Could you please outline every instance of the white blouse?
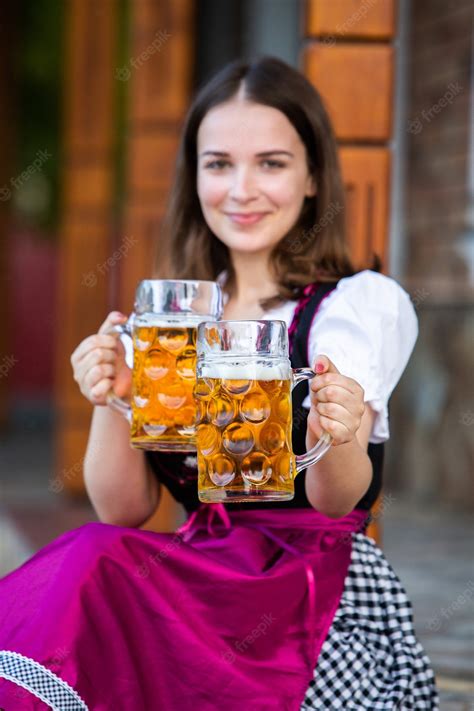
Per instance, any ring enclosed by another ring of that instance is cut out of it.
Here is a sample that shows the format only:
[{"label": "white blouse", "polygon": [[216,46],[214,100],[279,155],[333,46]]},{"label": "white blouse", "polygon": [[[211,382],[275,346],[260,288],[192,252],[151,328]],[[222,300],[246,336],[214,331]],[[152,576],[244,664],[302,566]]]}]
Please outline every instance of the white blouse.
[{"label": "white blouse", "polygon": [[[369,441],[375,443],[386,441],[389,437],[388,401],[405,368],[414,347],[418,333],[417,317],[409,295],[393,279],[367,269],[353,276],[341,279],[334,290],[323,300],[311,326],[309,338],[309,364],[313,366],[318,355],[326,355],[341,373],[356,380],[364,390],[364,399],[376,413]],[[296,308],[296,302],[290,301],[266,312],[264,318],[285,320],[289,327]],[[310,405],[308,396],[303,403],[308,409]]]},{"label": "white blouse", "polygon": [[[392,278],[367,270],[353,276],[341,279],[334,290],[323,300],[312,323],[309,338],[309,365],[314,366],[317,355],[326,355],[341,373],[356,380],[364,390],[364,399],[376,413],[369,441],[376,444],[389,439],[388,401],[407,364],[418,335],[418,325],[415,311],[409,296]],[[297,301],[288,301],[266,312],[262,318],[281,320],[290,325],[297,305]],[[132,368],[133,358],[130,340],[124,339],[127,363]],[[309,395],[302,404],[310,408]],[[222,283],[224,274],[217,280]]]}]

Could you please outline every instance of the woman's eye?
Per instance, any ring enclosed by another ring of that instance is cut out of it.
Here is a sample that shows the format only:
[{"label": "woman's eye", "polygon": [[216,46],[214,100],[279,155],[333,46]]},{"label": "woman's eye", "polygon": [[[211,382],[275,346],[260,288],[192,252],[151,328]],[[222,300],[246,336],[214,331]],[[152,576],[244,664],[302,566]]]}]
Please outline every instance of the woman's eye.
[{"label": "woman's eye", "polygon": [[263,163],[268,165],[268,167],[273,168],[280,168],[285,167],[285,164],[281,162],[276,160],[267,159],[263,161]]},{"label": "woman's eye", "polygon": [[[229,161],[222,159],[217,159],[206,164],[205,164],[204,168],[209,169],[221,169],[231,164]],[[262,165],[271,169],[276,168],[284,168],[286,164],[279,161],[270,159],[266,159],[262,161]]]},{"label": "woman's eye", "polygon": [[228,164],[228,161],[226,161],[222,159],[218,159],[208,163],[203,167],[212,169],[216,168],[221,168]]}]

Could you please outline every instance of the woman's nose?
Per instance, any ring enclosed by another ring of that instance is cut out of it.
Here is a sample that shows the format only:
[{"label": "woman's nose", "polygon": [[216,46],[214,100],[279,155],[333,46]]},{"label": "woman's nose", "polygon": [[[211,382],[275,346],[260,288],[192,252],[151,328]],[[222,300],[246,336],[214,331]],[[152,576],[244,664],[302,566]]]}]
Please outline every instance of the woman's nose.
[{"label": "woman's nose", "polygon": [[250,169],[243,168],[235,171],[229,192],[230,197],[236,200],[248,200],[257,196],[257,188],[255,179]]}]

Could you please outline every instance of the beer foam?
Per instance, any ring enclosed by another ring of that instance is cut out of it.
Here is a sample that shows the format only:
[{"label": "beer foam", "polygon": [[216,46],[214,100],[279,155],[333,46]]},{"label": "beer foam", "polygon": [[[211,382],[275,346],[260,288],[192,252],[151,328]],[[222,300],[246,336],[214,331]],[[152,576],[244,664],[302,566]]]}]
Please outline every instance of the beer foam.
[{"label": "beer foam", "polygon": [[262,381],[279,380],[289,380],[291,375],[290,365],[286,363],[266,364],[249,361],[244,363],[207,363],[200,366],[199,371],[200,377],[207,378],[231,380],[258,380]]},{"label": "beer foam", "polygon": [[135,316],[134,325],[138,327],[158,327],[166,329],[179,328],[197,328],[202,321],[213,321],[214,319],[210,316],[186,314],[181,314],[174,317],[173,316],[165,317],[159,314],[147,314],[149,313]]}]

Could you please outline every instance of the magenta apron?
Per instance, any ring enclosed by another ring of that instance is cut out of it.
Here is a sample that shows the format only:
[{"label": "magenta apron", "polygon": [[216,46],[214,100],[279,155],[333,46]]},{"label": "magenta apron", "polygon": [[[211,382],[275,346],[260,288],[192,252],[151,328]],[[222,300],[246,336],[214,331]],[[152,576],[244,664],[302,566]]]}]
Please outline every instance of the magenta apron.
[{"label": "magenta apron", "polygon": [[202,505],[176,534],[165,534],[92,522],[60,536],[0,582],[0,707],[8,711],[75,709],[85,711],[228,711],[298,711],[312,677],[317,658],[339,603],[351,554],[351,531],[362,530],[367,512],[355,511],[341,519],[330,519],[311,509],[287,509],[228,512],[223,505]]}]

